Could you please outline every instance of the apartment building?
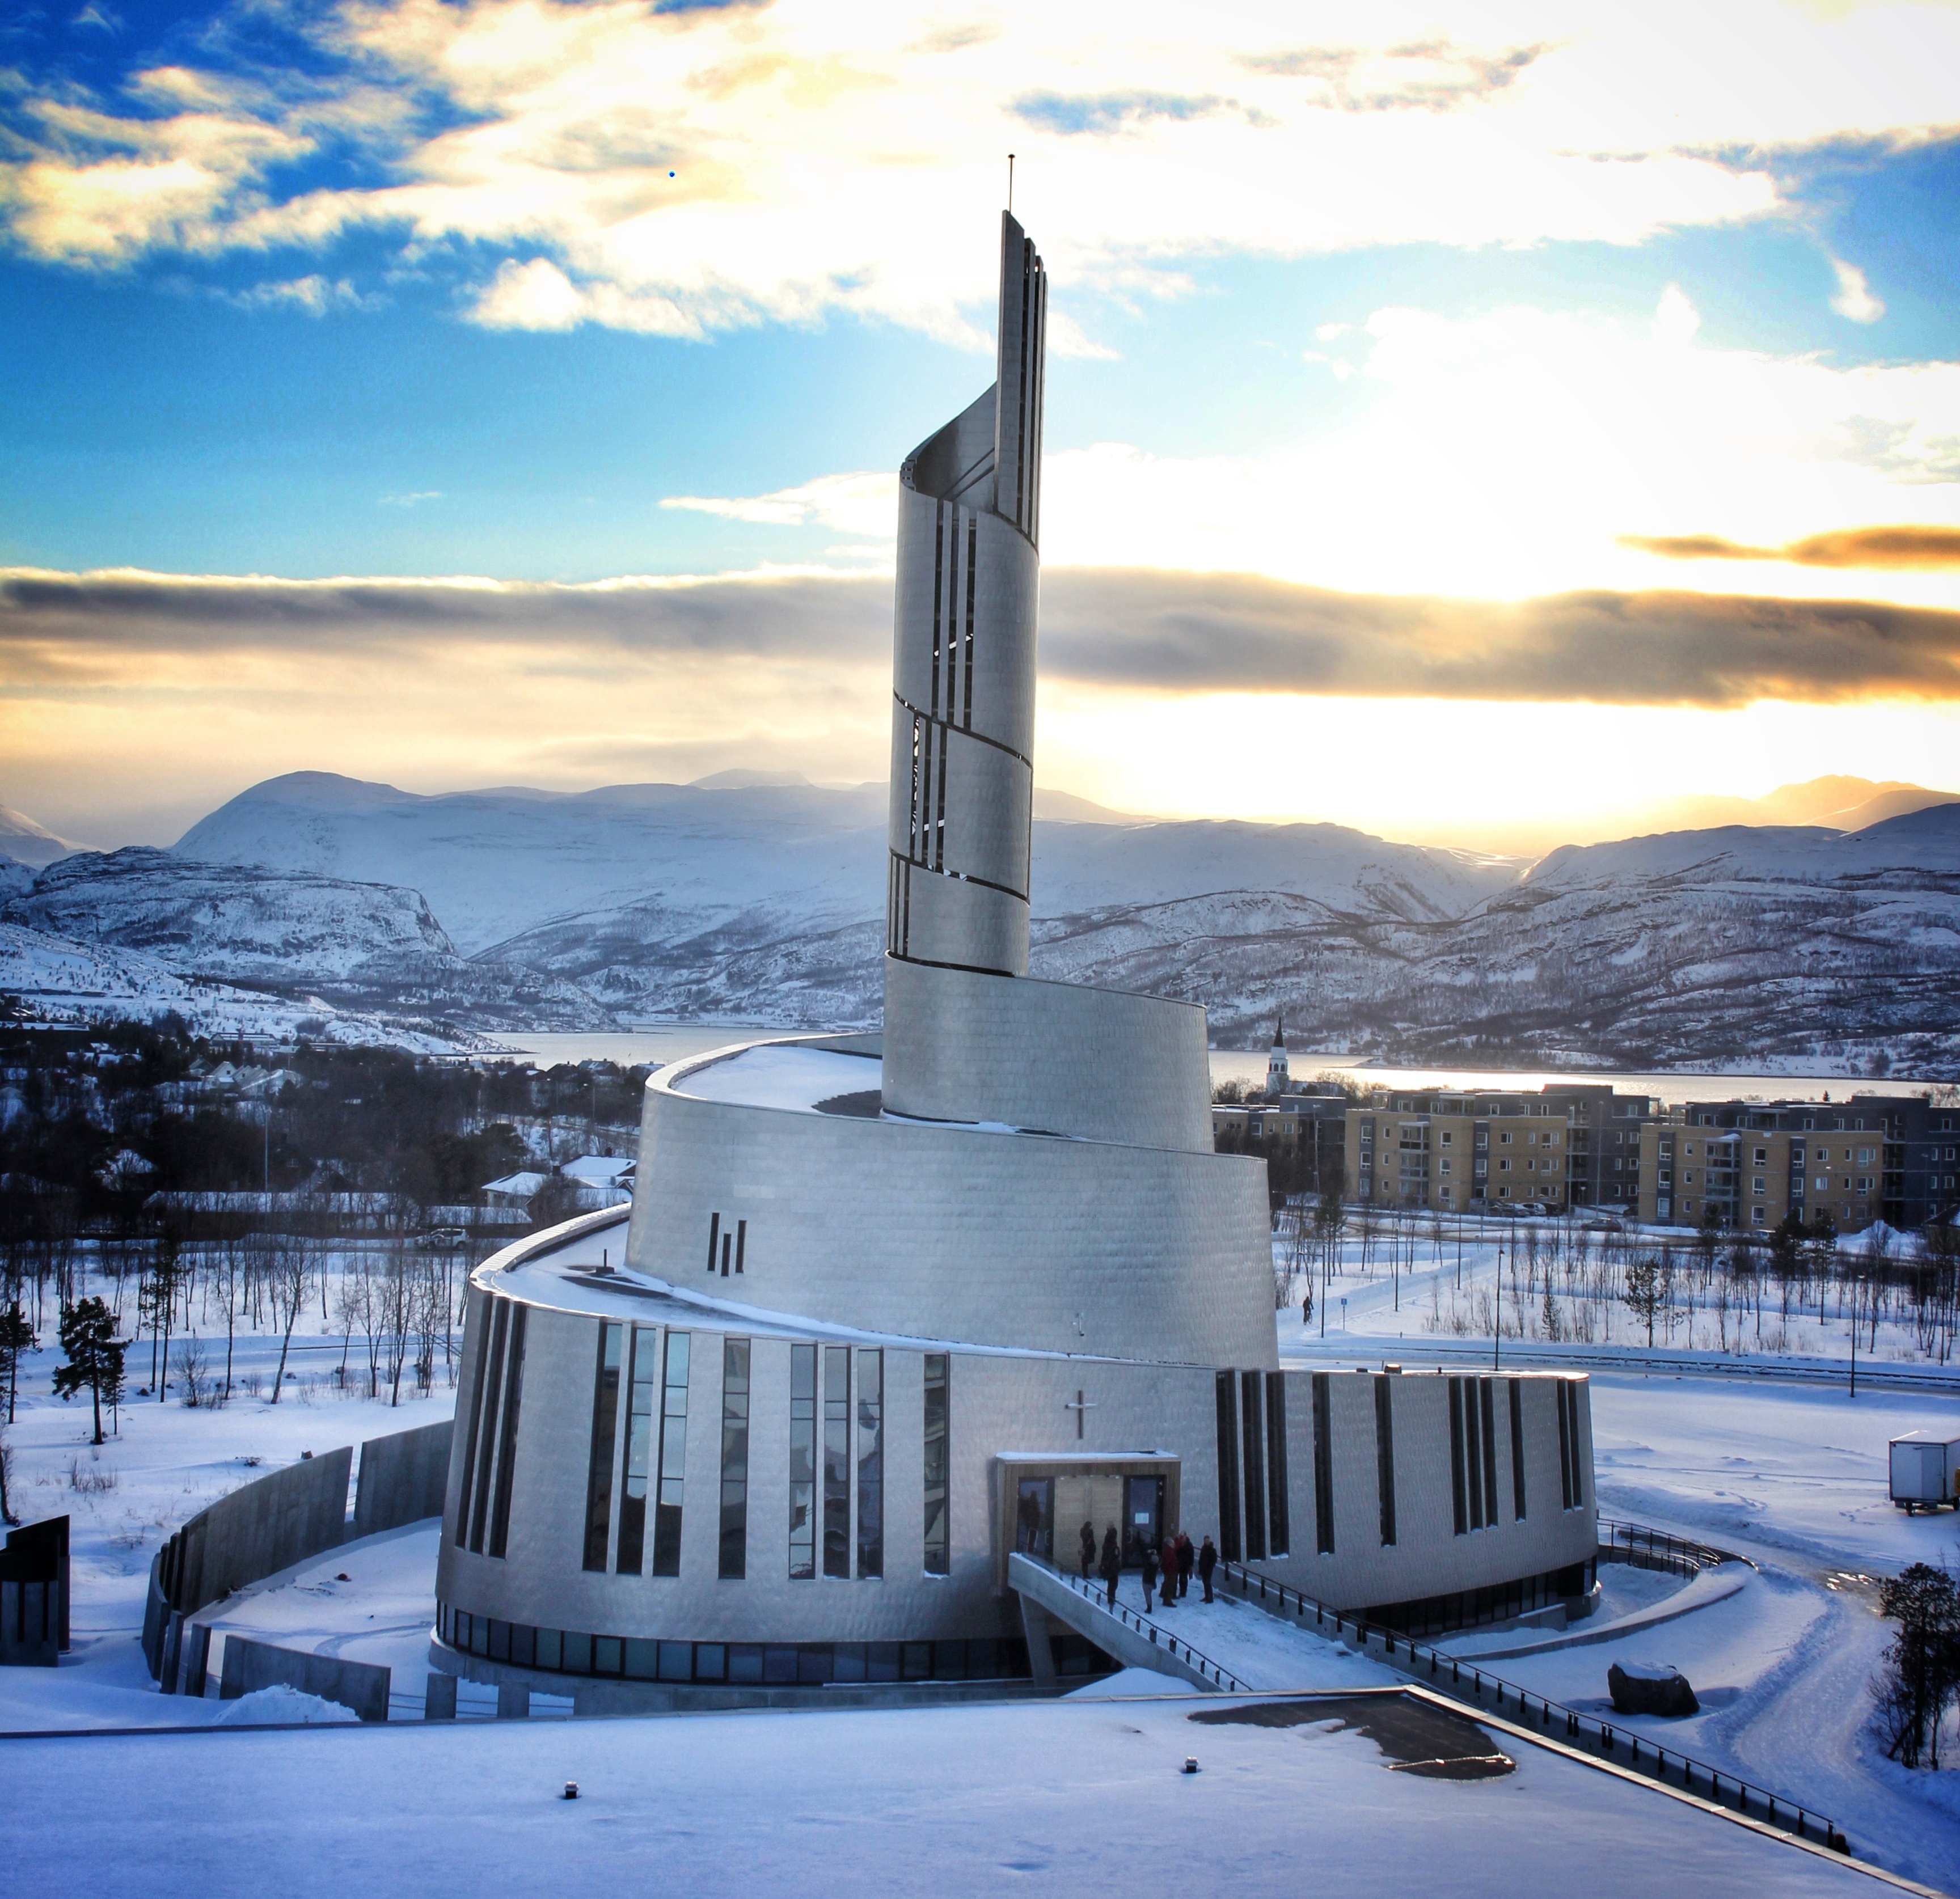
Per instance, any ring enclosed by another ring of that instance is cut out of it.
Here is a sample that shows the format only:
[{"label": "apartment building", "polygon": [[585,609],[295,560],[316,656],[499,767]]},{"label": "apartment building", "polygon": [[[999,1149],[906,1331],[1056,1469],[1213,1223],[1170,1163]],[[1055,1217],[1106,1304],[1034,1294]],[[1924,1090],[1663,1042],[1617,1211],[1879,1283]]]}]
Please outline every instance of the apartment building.
[{"label": "apartment building", "polygon": [[1214,1146],[1220,1151],[1256,1153],[1284,1164],[1287,1179],[1308,1191],[1341,1185],[1344,1181],[1347,1097],[1337,1086],[1323,1083],[1293,1084],[1277,1097],[1239,1104],[1214,1103],[1211,1112]]},{"label": "apartment building", "polygon": [[1724,1228],[1772,1229],[1792,1213],[1805,1224],[1825,1217],[1840,1233],[1857,1231],[1881,1219],[1903,1230],[1960,1207],[1960,1110],[1935,1105],[1923,1098],[1853,1094],[1847,1099],[1686,1103],[1642,1132],[1639,1216],[1646,1221],[1698,1226],[1713,1209]]},{"label": "apartment building", "polygon": [[1382,1090],[1368,1105],[1347,1111],[1345,1188],[1351,1202],[1461,1212],[1510,1206],[1556,1213],[1588,1205],[1631,1205],[1637,1196],[1638,1130],[1660,1110],[1660,1103],[1646,1096],[1621,1095],[1606,1085],[1561,1084],[1532,1092]]}]

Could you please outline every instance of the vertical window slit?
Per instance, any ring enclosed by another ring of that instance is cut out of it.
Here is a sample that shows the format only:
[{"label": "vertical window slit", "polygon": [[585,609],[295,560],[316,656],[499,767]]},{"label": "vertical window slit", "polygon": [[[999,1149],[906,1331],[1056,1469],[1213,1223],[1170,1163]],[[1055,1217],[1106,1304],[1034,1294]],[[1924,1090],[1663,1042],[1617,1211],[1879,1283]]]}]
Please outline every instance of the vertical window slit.
[{"label": "vertical window slit", "polygon": [[488,1554],[502,1559],[506,1553],[514,1455],[520,1405],[528,1306],[514,1302],[508,1348],[506,1380],[500,1432],[501,1440],[491,1520]]},{"label": "vertical window slit", "polygon": [[848,1578],[851,1572],[850,1474],[851,1464],[850,1347],[838,1346],[824,1348],[823,1433],[823,1571],[826,1577]]},{"label": "vertical window slit", "polygon": [[711,1214],[710,1231],[708,1244],[708,1273],[711,1276],[715,1273],[719,1242],[720,1215],[717,1211]]},{"label": "vertical window slit", "polygon": [[1227,1369],[1216,1373],[1217,1445],[1220,1522],[1219,1553],[1226,1560],[1242,1560],[1240,1528],[1238,1428],[1234,1373]]},{"label": "vertical window slit", "polygon": [[964,635],[964,684],[963,696],[963,717],[965,730],[972,730],[972,709],[975,603],[977,560],[977,517],[969,517],[968,525]]},{"label": "vertical window slit", "polygon": [[1290,1553],[1290,1500],[1286,1437],[1285,1375],[1279,1371],[1265,1374],[1268,1483],[1268,1540],[1271,1554],[1278,1558]]},{"label": "vertical window slit", "polygon": [[1264,1464],[1262,1452],[1265,1436],[1262,1419],[1262,1375],[1255,1371],[1246,1371],[1240,1377],[1246,1556],[1247,1560],[1263,1560],[1267,1554]]},{"label": "vertical window slit", "polygon": [[1380,1541],[1384,1548],[1396,1543],[1395,1478],[1392,1417],[1392,1375],[1377,1374],[1373,1378],[1376,1423]]},{"label": "vertical window slit", "polygon": [[1468,1527],[1467,1509],[1462,1379],[1449,1379],[1449,1424],[1454,1535],[1466,1535]]},{"label": "vertical window slit", "polygon": [[496,1415],[501,1395],[508,1319],[512,1302],[499,1297],[495,1302],[487,1388],[488,1401],[482,1433],[469,1532],[469,1548],[479,1554],[483,1548],[492,1476],[496,1447]]},{"label": "vertical window slit", "polygon": [[923,1455],[924,1519],[923,1569],[926,1574],[950,1575],[950,1537],[948,1484],[950,1445],[950,1354],[928,1353],[924,1360]]},{"label": "vertical window slit", "polygon": [[676,1576],[679,1573],[691,1337],[687,1332],[670,1331],[667,1334],[652,1570],[655,1576]]},{"label": "vertical window slit", "polygon": [[604,1571],[611,1518],[612,1481],[621,1360],[622,1325],[616,1322],[602,1322],[598,1352],[590,1460],[584,1567],[587,1571]]},{"label": "vertical window slit", "polygon": [[654,1455],[654,1395],[658,1367],[658,1329],[638,1325],[632,1328],[624,1477],[619,1509],[619,1525],[614,1566],[616,1573],[639,1575],[644,1567],[644,1531],[650,1477]]},{"label": "vertical window slit", "polygon": [[746,1509],[750,1397],[750,1341],[724,1339],[718,1574],[722,1579],[740,1579],[746,1576]]},{"label": "vertical window slit", "polygon": [[738,1221],[736,1239],[734,1271],[738,1277],[744,1274],[744,1260],[746,1249],[746,1222],[745,1219]]},{"label": "vertical window slit", "polygon": [[857,1573],[860,1578],[883,1576],[883,1353],[877,1349],[860,1350],[857,1355]]},{"label": "vertical window slit", "polygon": [[815,1576],[816,1345],[799,1344],[791,1346],[791,1409],[789,1456],[789,1574],[791,1579],[809,1579]]},{"label": "vertical window slit", "polygon": [[454,1543],[459,1548],[466,1547],[488,1363],[488,1341],[483,1328],[489,1318],[493,1302],[486,1299],[480,1317],[467,1432],[466,1435],[461,1484],[454,1527]]},{"label": "vertical window slit", "polygon": [[1494,1380],[1481,1376],[1478,1381],[1481,1430],[1484,1485],[1484,1526],[1495,1527],[1499,1519],[1496,1436],[1494,1424]]},{"label": "vertical window slit", "polygon": [[1509,1389],[1508,1399],[1514,1516],[1516,1521],[1524,1522],[1527,1515],[1524,1438],[1522,1420],[1522,1381],[1514,1376],[1508,1380]]},{"label": "vertical window slit", "polygon": [[1332,1554],[1335,1549],[1331,1410],[1331,1374],[1313,1373],[1312,1401],[1316,1545],[1319,1554]]}]

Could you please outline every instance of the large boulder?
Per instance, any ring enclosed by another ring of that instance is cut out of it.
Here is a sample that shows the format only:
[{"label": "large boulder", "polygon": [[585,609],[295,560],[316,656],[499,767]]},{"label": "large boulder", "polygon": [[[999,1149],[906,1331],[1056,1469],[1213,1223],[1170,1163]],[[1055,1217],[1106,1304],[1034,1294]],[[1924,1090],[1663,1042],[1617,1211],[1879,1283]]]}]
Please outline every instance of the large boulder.
[{"label": "large boulder", "polygon": [[1614,1707],[1618,1713],[1682,1716],[1698,1713],[1699,1703],[1688,1680],[1671,1665],[1634,1662],[1614,1662],[1608,1668],[1608,1684]]}]

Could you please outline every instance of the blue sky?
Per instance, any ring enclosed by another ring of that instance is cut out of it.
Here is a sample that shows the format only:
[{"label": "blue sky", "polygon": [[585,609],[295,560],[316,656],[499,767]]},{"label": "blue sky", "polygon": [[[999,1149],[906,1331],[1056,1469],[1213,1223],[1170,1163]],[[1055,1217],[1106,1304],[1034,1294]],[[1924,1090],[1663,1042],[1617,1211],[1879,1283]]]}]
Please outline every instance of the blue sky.
[{"label": "blue sky", "polygon": [[[1018,151],[1017,207],[1048,256],[1058,316],[1048,396],[1050,567],[1227,572],[1356,596],[1520,602],[1585,588],[1876,603],[1937,616],[1954,611],[1960,555],[1785,560],[1787,545],[1900,523],[1960,534],[1960,131],[1946,89],[1960,33],[1952,6],[1602,9],[1494,5],[1437,24],[1422,8],[1225,8],[1197,39],[1188,11],[1050,9],[1036,22],[933,7],[659,8],[616,0],[150,6],[70,4],[15,11],[0,34],[0,568],[177,575],[488,578],[511,583],[889,571],[889,477],[902,453],[988,380],[991,252],[1007,149]],[[278,756],[424,783],[580,772],[511,736],[616,661],[575,652],[541,701],[538,673],[472,646],[469,736],[433,736],[425,706],[363,745],[346,739],[332,638],[262,628],[248,706],[201,656],[82,606],[44,624],[16,608],[0,654],[0,732],[19,765],[0,799],[94,831],[154,832]],[[1164,711],[1162,681],[1053,682],[1043,716],[1070,787],[1163,810],[1218,806],[1235,740],[1330,709],[1290,687],[1249,708],[1242,685],[1186,709],[1190,753],[1143,782],[1116,766]],[[1933,634],[1933,672],[1857,692],[1838,676],[1716,682],[1695,702],[1730,718],[1727,790],[1764,789],[1783,776],[1790,708],[1825,710],[1815,768],[1935,771],[1953,727]],[[651,776],[766,744],[821,775],[874,774],[877,717],[773,708],[718,741],[713,652],[635,667],[615,753]],[[1628,757],[1707,756],[1694,717],[1580,685],[1572,705],[1614,701]],[[157,750],[159,704],[212,719],[232,746],[194,768]],[[1713,538],[1750,558],[1683,560],[1683,542]],[[304,666],[283,718],[274,676]]]}]

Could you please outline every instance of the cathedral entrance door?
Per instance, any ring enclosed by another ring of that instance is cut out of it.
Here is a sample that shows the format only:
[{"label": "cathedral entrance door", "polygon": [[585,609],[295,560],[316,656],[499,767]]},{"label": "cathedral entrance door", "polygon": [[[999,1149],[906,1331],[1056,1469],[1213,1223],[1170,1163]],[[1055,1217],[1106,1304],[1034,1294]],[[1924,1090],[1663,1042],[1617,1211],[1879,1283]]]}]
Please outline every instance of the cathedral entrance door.
[{"label": "cathedral entrance door", "polygon": [[[1080,1544],[1082,1525],[1091,1525],[1098,1558],[1107,1528],[1116,1528],[1121,1547],[1124,1479],[1118,1475],[1064,1474],[1056,1478],[1055,1522],[1058,1535],[1058,1565],[1080,1574]],[[1096,1559],[1091,1558],[1090,1573],[1095,1573]]]},{"label": "cathedral entrance door", "polygon": [[1165,1483],[1161,1475],[1125,1478],[1125,1503],[1122,1533],[1126,1564],[1141,1567],[1146,1548],[1155,1548],[1160,1544],[1163,1535]]},{"label": "cathedral entrance door", "polygon": [[1019,1484],[1015,1548],[1017,1551],[1051,1563],[1054,1561],[1055,1495],[1055,1483],[1052,1478],[1020,1479]]}]

